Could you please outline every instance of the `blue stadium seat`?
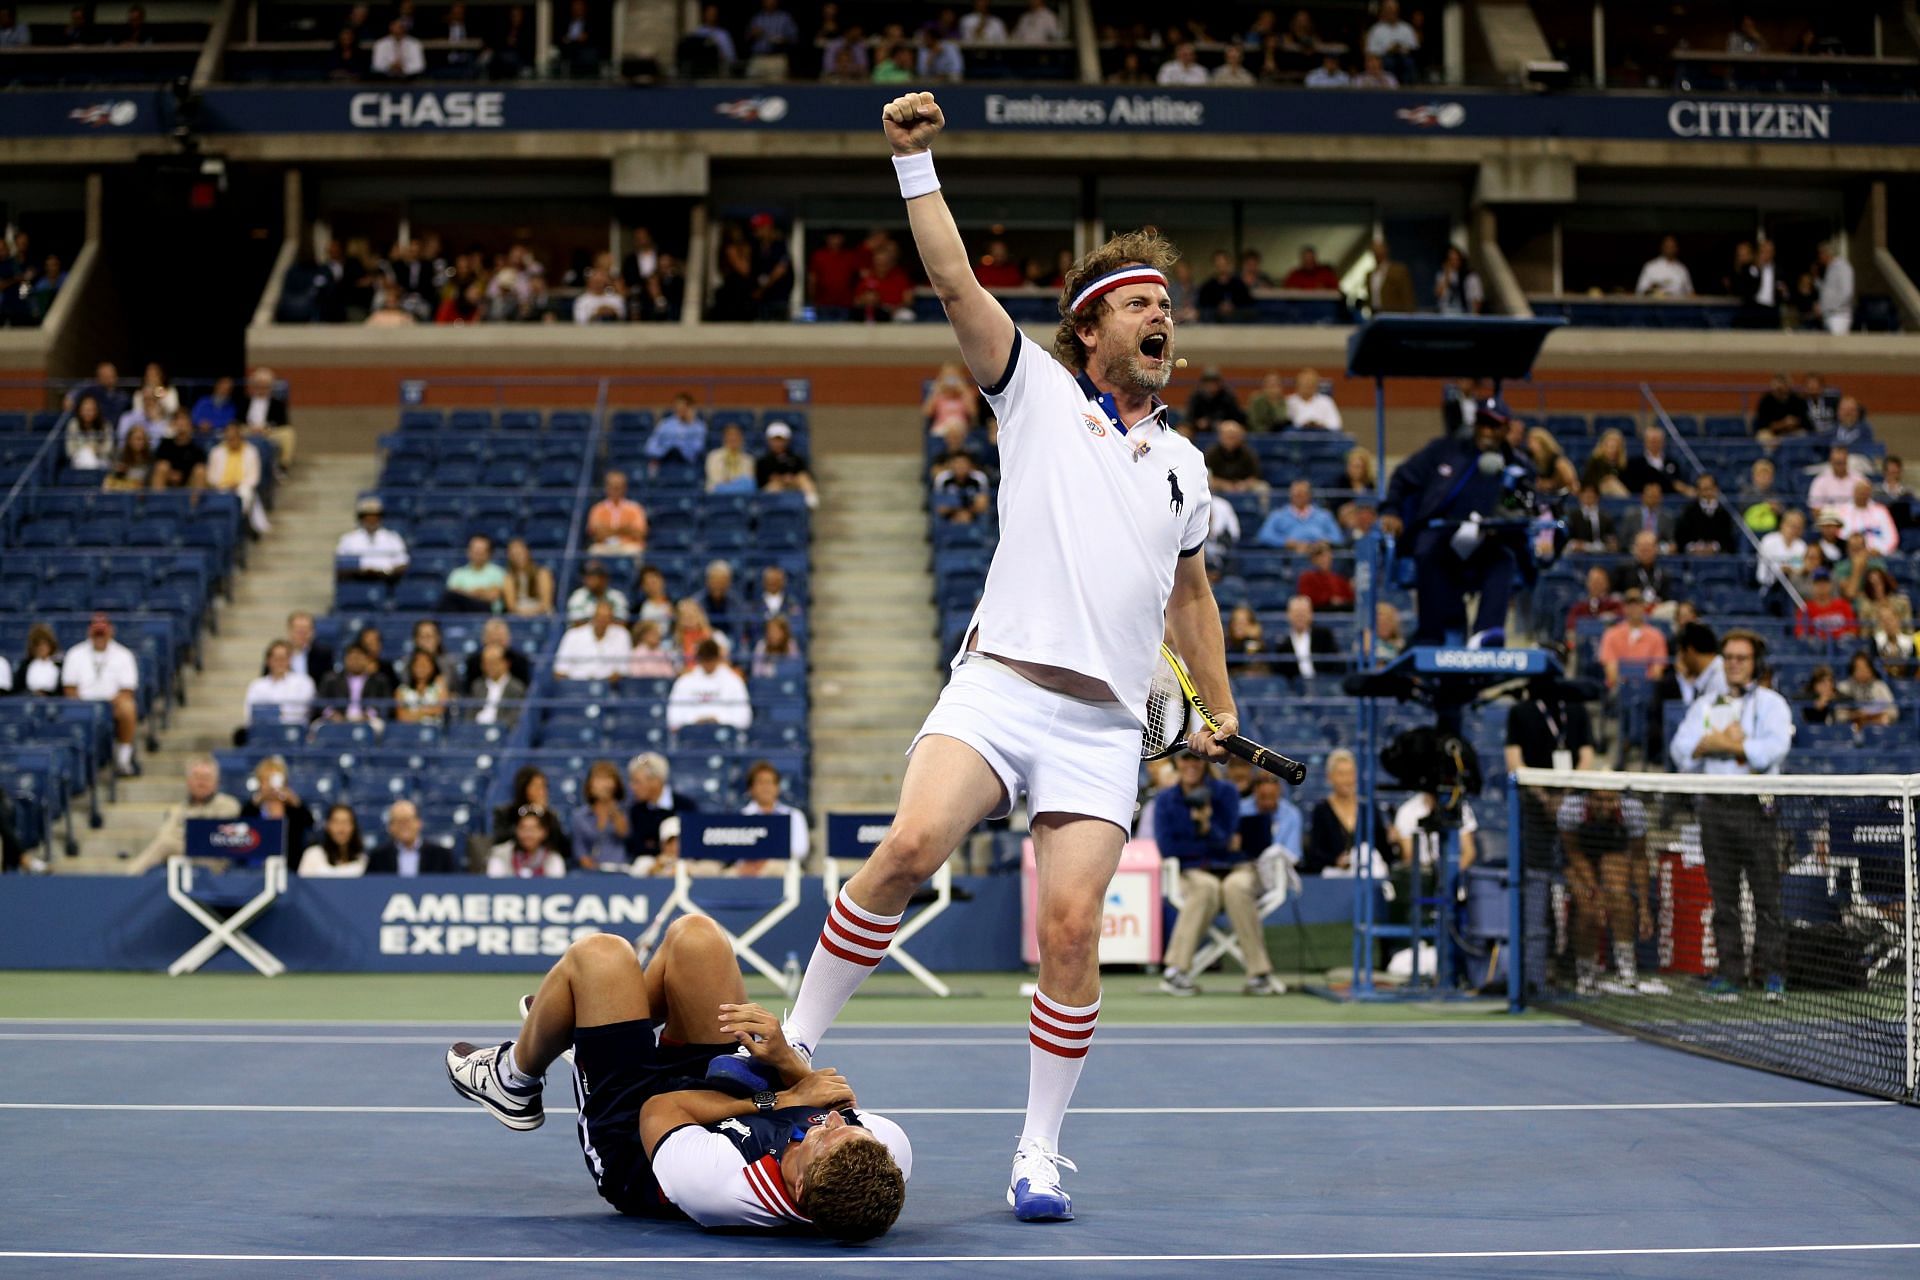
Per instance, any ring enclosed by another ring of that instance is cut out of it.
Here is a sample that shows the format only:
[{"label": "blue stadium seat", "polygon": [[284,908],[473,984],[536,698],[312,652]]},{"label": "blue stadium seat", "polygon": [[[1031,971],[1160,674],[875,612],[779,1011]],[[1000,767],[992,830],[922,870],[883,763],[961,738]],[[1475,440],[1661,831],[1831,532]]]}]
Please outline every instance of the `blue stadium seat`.
[{"label": "blue stadium seat", "polygon": [[440,410],[422,409],[408,409],[401,414],[400,429],[403,433],[412,432],[438,432],[445,426],[445,416]]},{"label": "blue stadium seat", "polygon": [[709,723],[686,725],[675,733],[674,740],[677,748],[681,750],[693,750],[705,748],[726,748],[737,742],[740,736],[739,732],[729,726]]},{"label": "blue stadium seat", "polygon": [[548,417],[548,432],[555,434],[583,434],[591,431],[592,415],[584,411],[554,411]]},{"label": "blue stadium seat", "polygon": [[336,610],[386,610],[388,601],[388,590],[386,584],[376,581],[343,580],[336,582],[334,599]]},{"label": "blue stadium seat", "polygon": [[578,460],[550,459],[539,464],[534,476],[534,484],[541,489],[572,489],[579,485],[581,466]]},{"label": "blue stadium seat", "polygon": [[479,482],[489,488],[517,488],[523,486],[532,477],[527,462],[517,459],[495,459],[487,464]]},{"label": "blue stadium seat", "polygon": [[502,431],[519,432],[538,432],[541,427],[541,413],[535,410],[506,410],[499,415],[499,427]]},{"label": "blue stadium seat", "polygon": [[494,427],[494,416],[491,410],[480,409],[459,409],[452,412],[448,419],[448,426],[453,432],[461,434],[479,433],[489,431]]}]

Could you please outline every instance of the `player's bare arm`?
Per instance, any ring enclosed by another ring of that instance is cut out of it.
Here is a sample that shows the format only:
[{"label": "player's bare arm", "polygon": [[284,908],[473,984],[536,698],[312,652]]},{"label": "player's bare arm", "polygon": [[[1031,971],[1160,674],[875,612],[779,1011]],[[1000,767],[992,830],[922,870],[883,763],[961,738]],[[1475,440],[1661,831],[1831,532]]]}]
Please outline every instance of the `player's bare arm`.
[{"label": "player's bare arm", "polygon": [[[669,1132],[686,1125],[704,1126],[757,1113],[758,1108],[752,1099],[740,1099],[714,1090],[686,1090],[654,1096],[642,1108],[640,1119],[642,1143],[650,1155]],[[855,1094],[843,1075],[835,1069],[825,1068],[807,1073],[800,1081],[775,1094],[775,1107],[839,1108],[857,1105]]]},{"label": "player's bare arm", "polygon": [[[1199,695],[1213,711],[1222,733],[1230,735],[1240,731],[1225,660],[1225,639],[1214,594],[1206,573],[1203,554],[1182,557],[1178,562],[1167,610],[1167,634],[1172,648],[1188,666]],[[1203,727],[1190,737],[1190,748],[1198,754],[1217,759],[1227,754],[1215,743],[1215,733]]]},{"label": "player's bare arm", "polygon": [[[991,387],[1004,373],[1016,336],[1014,324],[1002,306],[976,279],[966,247],[941,192],[937,188],[906,200],[911,231],[931,286],[946,311],[964,359],[977,383]],[[883,108],[883,129],[896,158],[927,153],[945,118],[931,93],[917,92],[898,96]]]}]

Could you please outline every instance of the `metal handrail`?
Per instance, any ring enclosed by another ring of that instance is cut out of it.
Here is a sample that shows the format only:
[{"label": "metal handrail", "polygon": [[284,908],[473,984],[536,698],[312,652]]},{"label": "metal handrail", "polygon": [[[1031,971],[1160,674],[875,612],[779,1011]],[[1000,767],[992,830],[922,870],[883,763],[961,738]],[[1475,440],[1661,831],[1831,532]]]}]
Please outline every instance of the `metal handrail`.
[{"label": "metal handrail", "polygon": [[72,414],[69,410],[62,413],[20,476],[9,489],[4,499],[0,501],[0,541],[11,535],[13,526],[15,506],[31,488],[39,484],[48,466],[50,451],[63,439]]},{"label": "metal handrail", "polygon": [[[1667,435],[1692,467],[1695,475],[1705,474],[1707,470],[1677,429],[1668,413],[1649,385],[1643,381],[1639,386],[1641,395]],[[1787,573],[1777,573],[1773,580],[1784,586],[1796,609],[1804,608],[1805,600]],[[1736,515],[1734,523],[1759,559],[1764,563],[1765,557],[1760,546],[1760,540],[1741,518]]]}]

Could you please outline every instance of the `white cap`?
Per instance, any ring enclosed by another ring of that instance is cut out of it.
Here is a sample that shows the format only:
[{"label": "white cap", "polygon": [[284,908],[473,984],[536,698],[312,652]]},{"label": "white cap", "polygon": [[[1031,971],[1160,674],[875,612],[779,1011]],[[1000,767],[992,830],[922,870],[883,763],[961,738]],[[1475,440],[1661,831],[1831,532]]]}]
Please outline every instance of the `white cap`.
[{"label": "white cap", "polygon": [[791,439],[792,429],[784,421],[776,421],[769,424],[765,430],[765,436],[770,439],[775,438]]},{"label": "white cap", "polygon": [[904,1178],[910,1180],[913,1158],[911,1144],[905,1132],[898,1123],[882,1115],[861,1110],[855,1110],[861,1125],[874,1135],[891,1153]]}]

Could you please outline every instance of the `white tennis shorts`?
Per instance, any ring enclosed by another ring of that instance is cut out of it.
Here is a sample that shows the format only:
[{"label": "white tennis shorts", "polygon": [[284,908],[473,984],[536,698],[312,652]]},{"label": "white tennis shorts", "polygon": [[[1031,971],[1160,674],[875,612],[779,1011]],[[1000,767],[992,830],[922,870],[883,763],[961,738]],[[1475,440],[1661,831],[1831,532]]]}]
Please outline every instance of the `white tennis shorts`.
[{"label": "white tennis shorts", "polygon": [[1117,703],[1089,701],[1041,688],[1001,662],[972,654],[955,672],[908,750],[909,755],[929,733],[958,739],[978,752],[1001,780],[1008,800],[990,817],[1006,817],[1019,790],[1027,790],[1029,816],[1052,812],[1083,814],[1110,821],[1130,832],[1137,808],[1142,729],[1132,714]]}]

